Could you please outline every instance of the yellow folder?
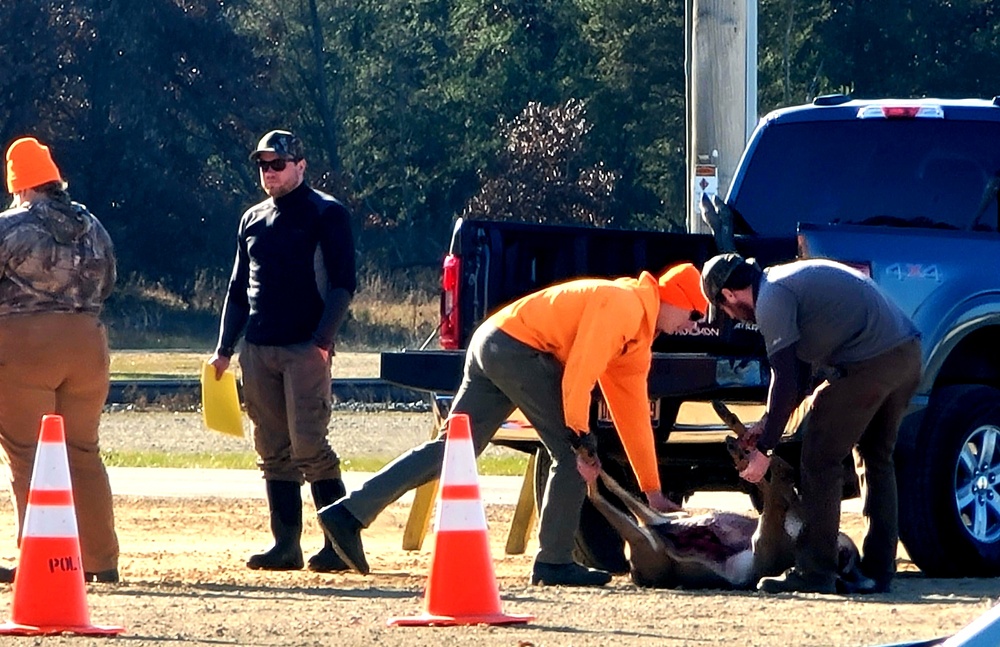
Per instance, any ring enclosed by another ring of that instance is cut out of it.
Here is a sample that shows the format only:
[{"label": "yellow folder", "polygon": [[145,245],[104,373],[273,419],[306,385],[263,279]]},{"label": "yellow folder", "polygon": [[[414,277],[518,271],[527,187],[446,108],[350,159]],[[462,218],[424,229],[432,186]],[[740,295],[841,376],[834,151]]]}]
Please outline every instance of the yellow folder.
[{"label": "yellow folder", "polygon": [[210,429],[229,435],[240,437],[244,436],[241,411],[234,372],[227,370],[218,381],[215,377],[215,367],[204,361],[201,377],[202,408],[205,425]]}]

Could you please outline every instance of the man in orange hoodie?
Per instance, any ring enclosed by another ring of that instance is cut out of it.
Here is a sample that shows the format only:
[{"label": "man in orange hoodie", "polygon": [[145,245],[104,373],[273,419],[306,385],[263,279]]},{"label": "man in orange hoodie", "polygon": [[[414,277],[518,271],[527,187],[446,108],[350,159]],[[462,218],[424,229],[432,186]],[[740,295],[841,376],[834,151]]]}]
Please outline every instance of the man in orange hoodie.
[{"label": "man in orange hoodie", "polygon": [[[651,506],[665,512],[679,509],[661,493],[647,398],[652,341],[659,332],[676,333],[692,328],[708,307],[700,288],[700,273],[690,262],[670,267],[658,278],[644,271],[638,278],[573,280],[532,293],[502,308],[477,327],[467,350],[463,380],[453,401],[450,413],[467,413],[477,455],[483,451],[502,423],[518,408],[531,422],[552,459],[539,521],[539,545],[531,575],[533,585],[601,586],[610,580],[610,573],[578,565],[571,556],[586,487],[576,468],[577,461],[596,462],[596,441],[589,431],[589,415],[594,387],[599,384],[640,486]],[[355,491],[319,512],[319,521],[338,554],[357,572],[369,573],[360,533],[383,509],[407,491],[439,476],[446,442],[441,435],[397,458]]]}]

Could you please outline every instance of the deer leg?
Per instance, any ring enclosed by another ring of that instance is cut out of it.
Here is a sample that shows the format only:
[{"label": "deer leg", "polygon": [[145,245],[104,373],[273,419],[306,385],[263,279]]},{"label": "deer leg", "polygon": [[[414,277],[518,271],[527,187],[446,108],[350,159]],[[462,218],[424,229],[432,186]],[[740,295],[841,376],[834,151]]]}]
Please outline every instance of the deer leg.
[{"label": "deer leg", "polygon": [[[623,511],[611,504],[598,490],[596,480],[592,483],[588,483],[588,497],[594,506],[607,520],[610,524],[630,546],[651,545],[655,543],[654,539],[649,530],[642,526]],[[615,495],[630,497],[622,488],[615,483],[621,493],[615,491]],[[607,478],[602,471],[600,476]]]},{"label": "deer leg", "polygon": [[610,492],[619,498],[625,505],[643,524],[650,525],[666,522],[681,516],[687,516],[686,513],[662,513],[651,508],[645,503],[627,491],[610,476],[602,470],[599,476]]}]

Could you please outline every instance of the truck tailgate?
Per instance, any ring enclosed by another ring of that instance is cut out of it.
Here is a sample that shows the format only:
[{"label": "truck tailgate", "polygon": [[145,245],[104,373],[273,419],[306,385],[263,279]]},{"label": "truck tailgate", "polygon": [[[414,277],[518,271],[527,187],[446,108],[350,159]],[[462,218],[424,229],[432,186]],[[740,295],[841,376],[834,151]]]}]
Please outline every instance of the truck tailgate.
[{"label": "truck tailgate", "polygon": [[[654,353],[649,380],[649,397],[654,398],[670,397],[697,400],[708,400],[716,398],[750,402],[764,402],[769,376],[767,366],[760,358],[730,357],[696,353]],[[442,394],[455,393],[462,378],[465,351],[459,350],[408,351],[382,352],[380,359],[380,376],[383,380],[412,389]]]}]

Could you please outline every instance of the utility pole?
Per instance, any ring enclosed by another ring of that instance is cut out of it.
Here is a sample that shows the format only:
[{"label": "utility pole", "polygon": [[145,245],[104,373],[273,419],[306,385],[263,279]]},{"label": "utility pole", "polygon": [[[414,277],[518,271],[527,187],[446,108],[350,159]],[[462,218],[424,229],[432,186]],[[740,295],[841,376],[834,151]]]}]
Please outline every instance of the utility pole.
[{"label": "utility pole", "polygon": [[701,220],[698,205],[703,193],[725,195],[732,180],[736,166],[757,120],[757,0],[687,0],[685,12],[687,143],[687,228],[689,232],[702,233],[710,231]]}]

